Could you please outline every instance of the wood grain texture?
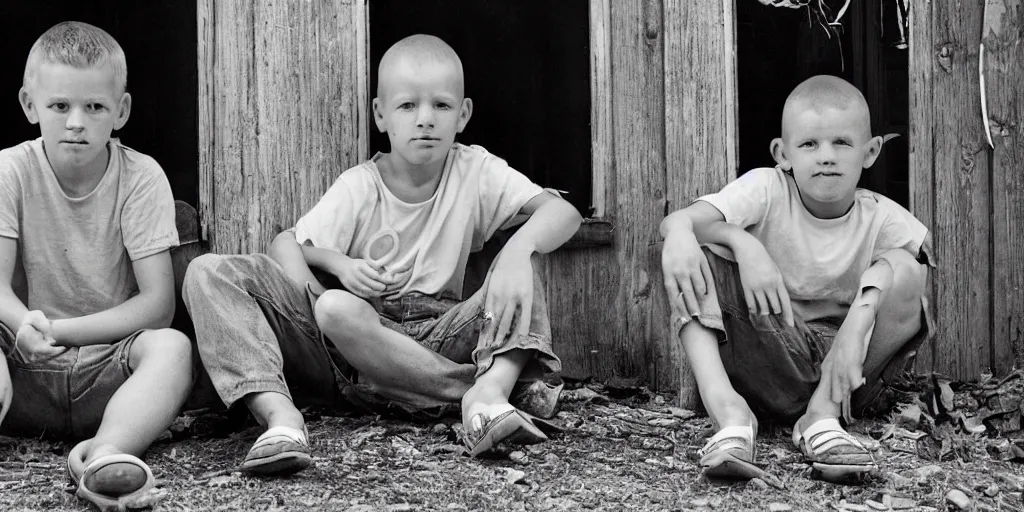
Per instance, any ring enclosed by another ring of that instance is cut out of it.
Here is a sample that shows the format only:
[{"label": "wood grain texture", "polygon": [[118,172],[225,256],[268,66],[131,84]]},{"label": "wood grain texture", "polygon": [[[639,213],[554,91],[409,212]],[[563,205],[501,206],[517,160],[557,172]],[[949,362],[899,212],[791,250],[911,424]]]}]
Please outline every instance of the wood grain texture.
[{"label": "wood grain texture", "polygon": [[988,149],[981,120],[978,63],[983,0],[964,0],[960,2],[932,2],[932,40],[936,43],[932,79],[932,111],[935,182],[934,209],[935,253],[939,266],[935,273],[935,305],[938,321],[934,343],[936,370],[958,379],[972,379],[990,368],[992,351],[990,346],[991,326],[991,186]]},{"label": "wood grain texture", "polygon": [[653,264],[651,253],[659,239],[658,226],[666,211],[664,53],[662,1],[658,0],[612,2],[613,135],[617,142],[615,150],[616,187],[618,207],[616,238],[621,285],[618,294],[626,335],[615,340],[616,375],[646,377],[646,382],[657,389],[670,388],[679,385],[674,368],[666,368],[660,355],[671,351],[667,328],[669,315],[667,309],[656,309],[655,294],[663,293],[660,264]]},{"label": "wood grain texture", "polygon": [[615,190],[612,162],[614,147],[611,122],[611,25],[610,0],[589,0],[591,60],[590,58],[591,84],[592,190],[593,217],[602,218],[609,214],[609,203],[614,200],[608,197],[608,193]]},{"label": "wood grain texture", "polygon": [[[732,0],[726,0],[708,5],[685,0],[665,0],[664,24],[665,28],[664,68],[665,72],[665,145],[667,204],[666,212],[676,211],[687,206],[700,196],[718,191],[736,176],[736,103],[734,18]],[[676,333],[669,333],[666,314],[663,328],[674,339],[667,347],[656,346],[660,380],[669,378],[667,372],[677,371],[680,384],[680,398],[685,405],[694,405],[698,397],[695,383]],[[663,298],[655,311],[667,311],[667,298]],[[653,262],[660,266],[660,256]]]},{"label": "wood grain texture", "polygon": [[985,46],[985,71],[989,123],[994,147],[991,158],[992,194],[992,240],[993,248],[992,273],[992,354],[996,373],[1003,374],[1024,363],[1024,168],[1024,52],[1024,0],[988,0],[986,30],[981,36]]},{"label": "wood grain texture", "polygon": [[262,252],[275,234],[289,227],[318,200],[337,175],[366,157],[366,120],[367,104],[365,81],[365,30],[365,13],[361,2],[332,1],[250,2],[232,0],[200,5],[200,94],[213,96],[212,106],[200,106],[200,132],[201,212],[212,251],[220,253]]},{"label": "wood grain texture", "polygon": [[[914,11],[910,18],[909,43],[909,168],[908,173],[910,202],[909,209],[918,219],[934,233],[934,170],[935,158],[932,126],[934,112],[932,100],[933,92],[932,77],[936,63],[938,47],[932,38],[932,2],[920,2],[913,6]],[[919,350],[914,369],[920,373],[928,373],[934,370],[936,352],[933,347],[937,341],[933,336],[932,343],[923,345]],[[928,293],[933,311],[935,310],[934,297],[935,273],[932,272]]]}]

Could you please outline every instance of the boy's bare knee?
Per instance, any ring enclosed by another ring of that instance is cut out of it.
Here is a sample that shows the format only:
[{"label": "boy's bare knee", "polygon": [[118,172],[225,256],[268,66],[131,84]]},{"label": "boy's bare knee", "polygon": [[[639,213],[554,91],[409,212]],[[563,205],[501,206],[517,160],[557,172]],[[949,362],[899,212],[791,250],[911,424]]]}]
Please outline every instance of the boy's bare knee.
[{"label": "boy's bare knee", "polygon": [[332,289],[320,296],[315,305],[314,314],[317,324],[322,332],[336,334],[340,332],[349,332],[361,325],[368,325],[368,321],[377,321],[378,317],[376,311],[364,300],[347,291]]},{"label": "boy's bare knee", "polygon": [[139,334],[132,343],[129,355],[129,366],[135,371],[144,361],[151,360],[164,364],[179,367],[184,371],[191,371],[192,349],[191,341],[186,335],[174,329],[165,328],[145,331]]},{"label": "boy's bare knee", "polygon": [[892,281],[890,290],[886,290],[886,302],[891,304],[893,302],[919,304],[925,292],[927,280],[927,267],[919,262],[908,252],[901,249],[887,251],[879,257],[885,260],[892,268]]}]

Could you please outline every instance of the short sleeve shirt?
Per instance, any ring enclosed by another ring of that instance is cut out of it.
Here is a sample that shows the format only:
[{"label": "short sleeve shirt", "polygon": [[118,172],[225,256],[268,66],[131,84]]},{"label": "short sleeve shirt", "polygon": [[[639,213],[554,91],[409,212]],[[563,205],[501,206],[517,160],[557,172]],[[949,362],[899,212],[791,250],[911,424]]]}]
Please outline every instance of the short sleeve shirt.
[{"label": "short sleeve shirt", "polygon": [[762,243],[780,271],[796,313],[807,322],[825,317],[843,319],[858,291],[861,275],[883,252],[901,247],[919,258],[928,229],[907,210],[887,197],[864,189],[857,189],[852,208],[842,217],[831,219],[816,218],[804,208],[794,177],[778,168],[759,168],[748,172],[729,184],[720,191],[700,198],[714,206],[724,215],[726,222],[744,228]]},{"label": "short sleeve shirt", "polygon": [[84,197],[68,197],[62,189],[45,155],[42,138],[0,151],[0,236],[18,240],[20,266],[15,270],[16,291],[28,308],[41,310],[51,319],[78,317],[109,309],[122,303],[138,292],[132,262],[178,246],[173,197],[167,178],[156,161],[113,140],[108,143],[109,161],[103,177],[94,189]]},{"label": "short sleeve shirt", "polygon": [[297,242],[344,253],[351,258],[362,258],[364,249],[375,235],[385,229],[392,229],[398,234],[399,246],[397,254],[385,270],[410,271],[408,279],[393,286],[384,296],[395,298],[414,292],[426,295],[445,295],[460,298],[468,255],[479,250],[496,231],[514,222],[516,215],[525,204],[542,192],[541,187],[480,146],[467,146],[455,143],[448,154],[437,189],[431,198],[419,203],[407,203],[393,195],[383,182],[376,163],[383,155],[378,154],[368,161],[342,173],[317,204],[296,223]]}]

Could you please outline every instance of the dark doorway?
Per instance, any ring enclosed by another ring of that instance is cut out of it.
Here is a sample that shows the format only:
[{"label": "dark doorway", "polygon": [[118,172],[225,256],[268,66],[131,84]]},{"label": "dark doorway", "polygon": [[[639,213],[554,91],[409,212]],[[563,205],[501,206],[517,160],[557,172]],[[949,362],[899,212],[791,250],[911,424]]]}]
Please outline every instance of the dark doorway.
[{"label": "dark doorway", "polygon": [[[453,47],[462,60],[466,79],[466,95],[474,100],[474,114],[466,130],[458,138],[460,143],[481,145],[542,186],[568,191],[565,197],[586,216],[591,208],[591,175],[589,7],[587,0],[424,0],[413,2],[405,0],[374,0],[369,3],[371,97],[375,96],[377,81],[376,70],[383,53],[395,42],[408,35],[424,33],[440,37]],[[378,133],[371,120],[370,152],[389,151],[387,135]]]},{"label": "dark doorway", "polygon": [[754,1],[736,0],[737,21],[739,173],[758,167],[775,165],[769,151],[769,142],[780,134],[782,108],[787,95],[797,84],[813,75],[828,74],[843,77],[859,88],[867,99],[872,117],[872,130],[875,135],[895,133],[900,136],[885,143],[880,157],[873,167],[863,173],[860,186],[882,193],[906,207],[909,201],[908,176],[909,61],[904,32],[900,31],[899,3],[876,0],[851,1],[839,28],[827,29],[826,24],[834,19],[845,0],[829,0],[825,2],[825,17],[819,16],[819,1],[798,9],[766,6]]},{"label": "dark doorway", "polygon": [[40,136],[39,127],[26,121],[17,100],[28,52],[35,41],[45,30],[62,21],[74,20],[93,24],[109,32],[125,50],[128,67],[128,89],[133,99],[131,117],[124,128],[114,134],[126,145],[154,157],[166,172],[175,197],[198,207],[197,62],[197,30],[196,7],[193,3],[162,0],[135,1],[131,0],[49,0],[42,2],[31,0],[8,0],[4,6],[4,16],[9,22],[0,43],[0,118],[6,120],[0,133],[0,147],[9,147]]}]

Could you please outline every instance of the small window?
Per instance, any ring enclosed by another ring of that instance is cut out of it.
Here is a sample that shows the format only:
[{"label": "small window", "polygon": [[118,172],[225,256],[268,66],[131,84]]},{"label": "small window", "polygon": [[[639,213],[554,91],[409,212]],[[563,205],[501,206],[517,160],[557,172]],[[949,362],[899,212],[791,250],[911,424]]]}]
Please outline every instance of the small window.
[{"label": "small window", "polygon": [[[424,33],[441,37],[453,47],[462,60],[466,79],[466,95],[474,100],[474,114],[466,130],[457,139],[461,143],[481,145],[542,186],[568,192],[564,197],[586,215],[594,212],[591,118],[591,45],[589,0],[423,0],[412,2],[405,0],[374,0],[369,3],[370,49],[370,97],[375,96],[377,81],[376,70],[383,53],[396,41],[411,34]],[[371,120],[370,153],[389,150],[387,135],[378,133]]]}]

